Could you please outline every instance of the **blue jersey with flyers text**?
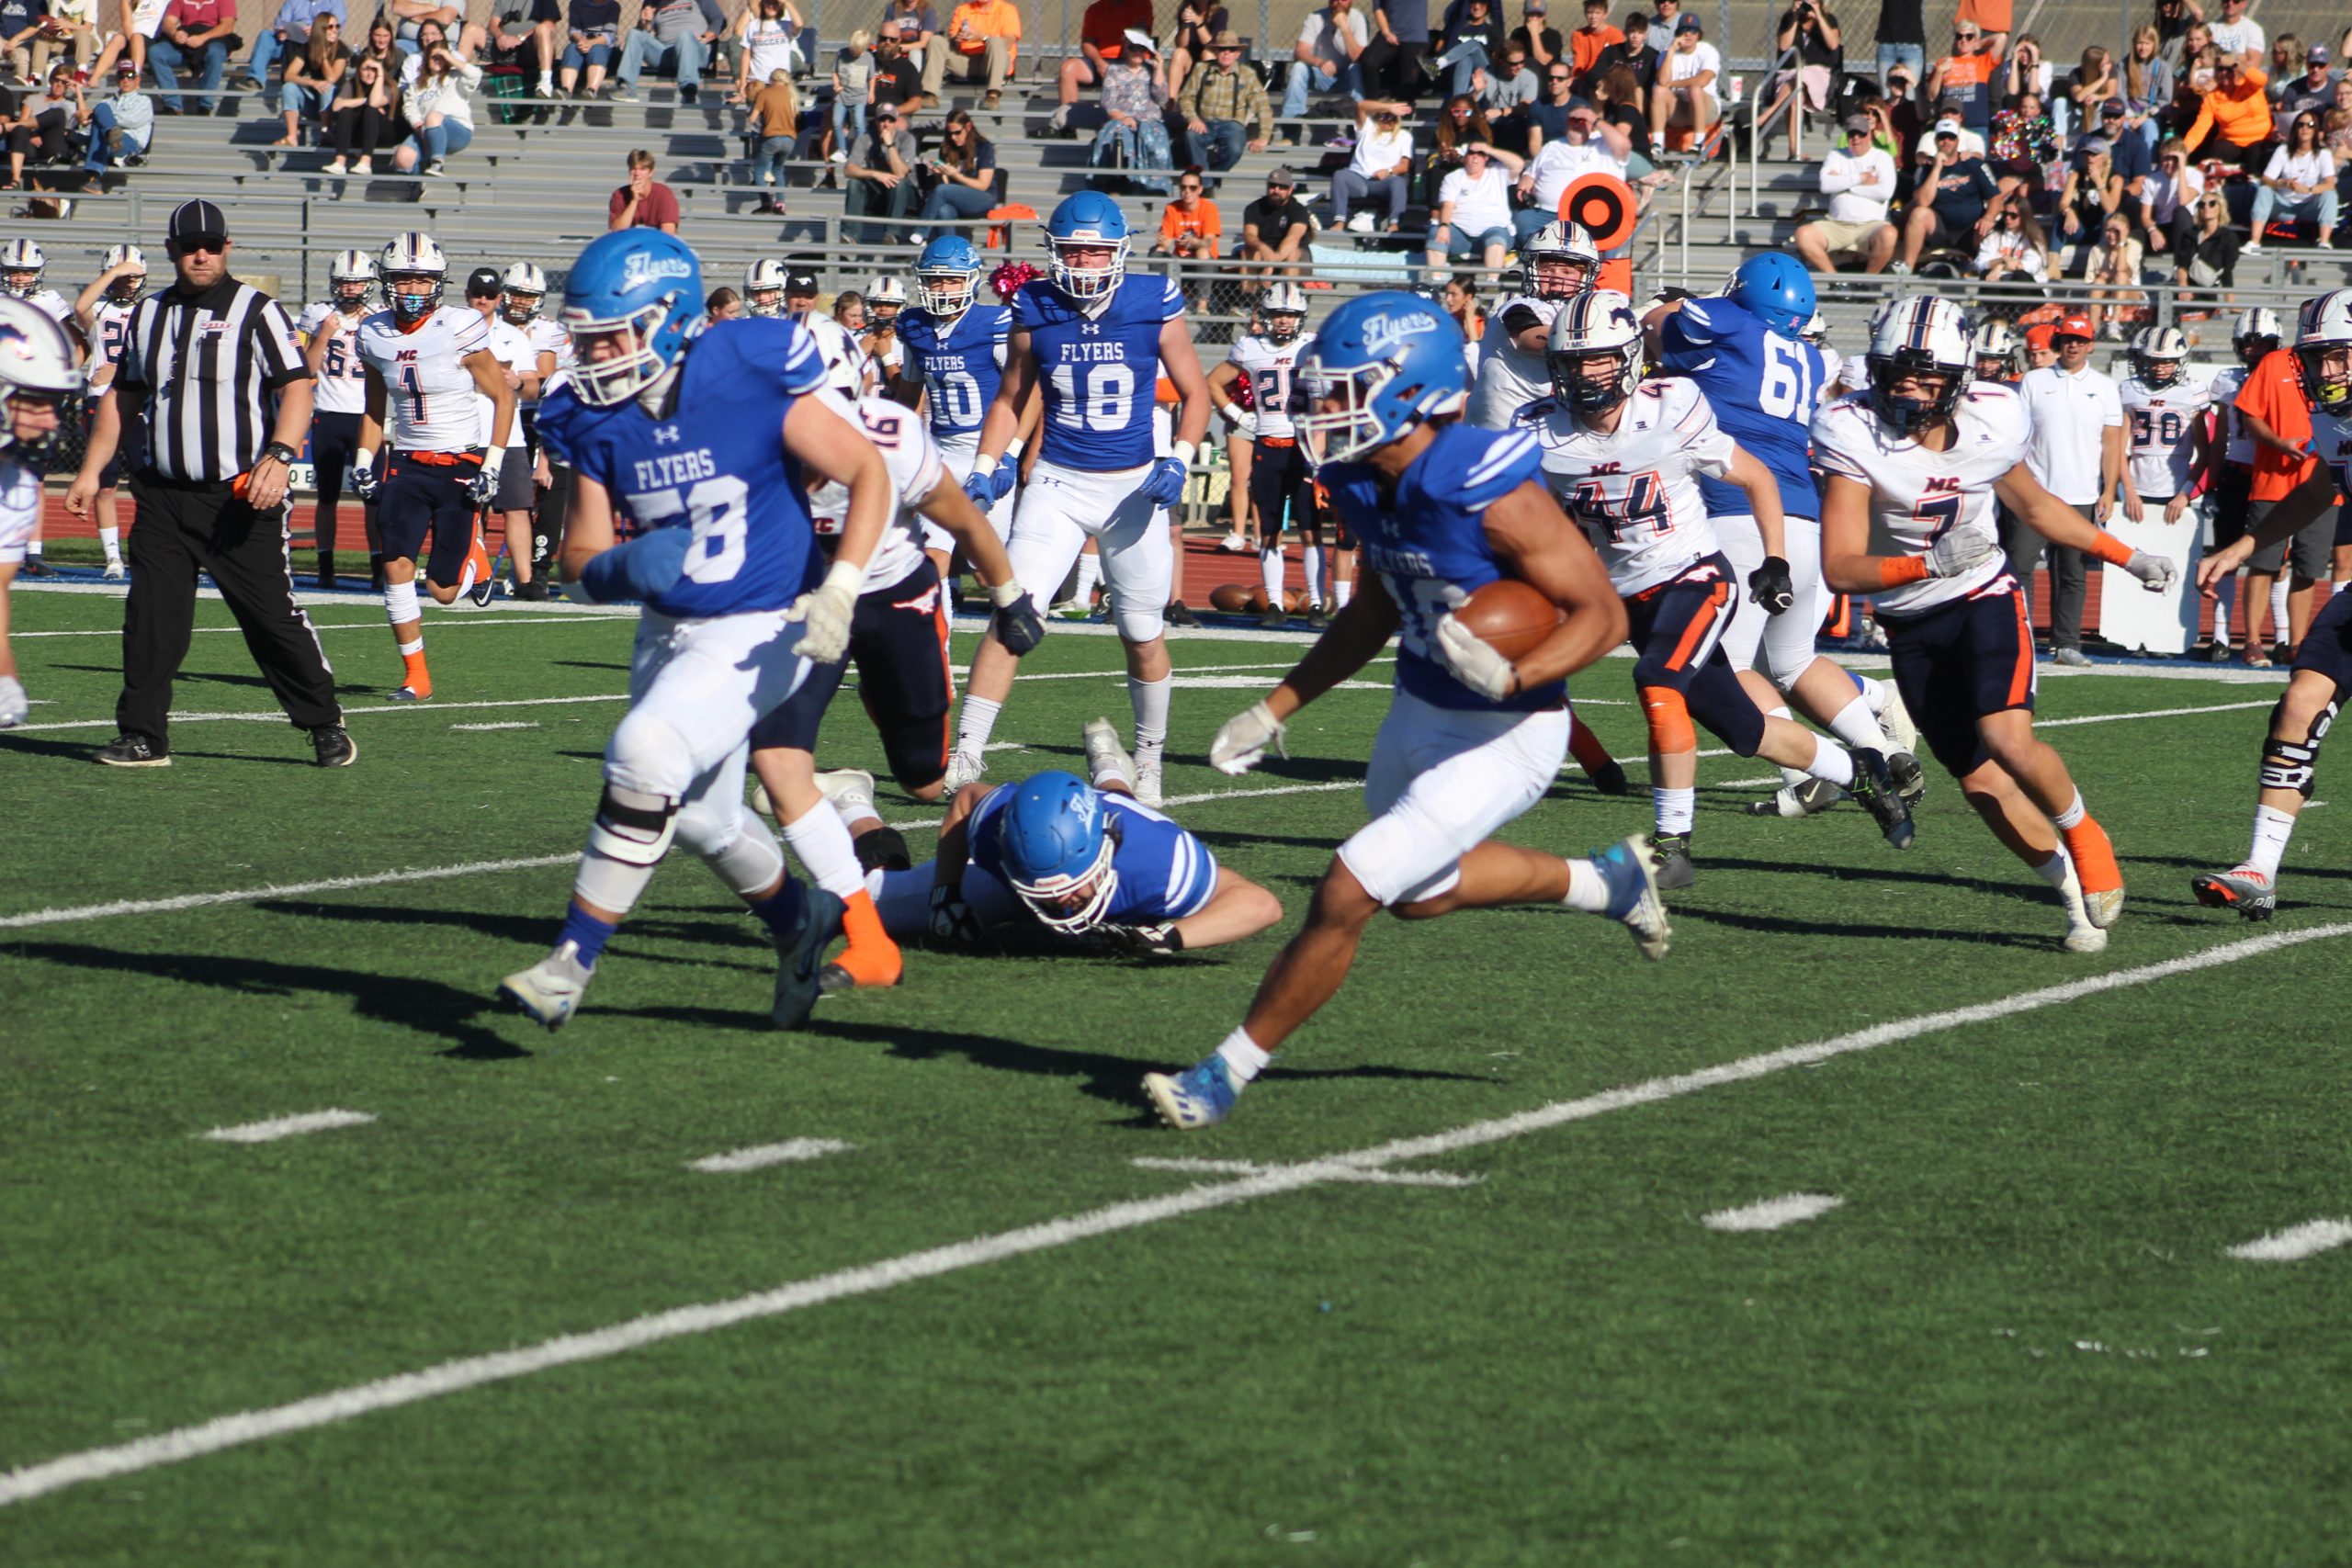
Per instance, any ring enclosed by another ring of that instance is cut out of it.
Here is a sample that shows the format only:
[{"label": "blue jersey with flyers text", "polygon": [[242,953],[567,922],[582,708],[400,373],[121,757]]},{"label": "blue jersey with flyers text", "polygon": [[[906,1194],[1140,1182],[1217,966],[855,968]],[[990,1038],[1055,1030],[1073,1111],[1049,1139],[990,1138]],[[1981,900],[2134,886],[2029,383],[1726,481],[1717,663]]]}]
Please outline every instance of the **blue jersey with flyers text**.
[{"label": "blue jersey with flyers text", "polygon": [[650,603],[653,610],[681,618],[784,610],[816,584],[822,572],[800,465],[783,449],[782,424],[797,400],[824,386],[825,366],[812,337],[793,320],[752,318],[714,324],[690,342],[684,355],[670,418],[656,419],[634,398],[612,408],[592,408],[567,385],[548,395],[540,406],[537,429],[552,457],[608,490],[617,513],[639,529],[687,525],[695,535],[678,581]]},{"label": "blue jersey with flyers text", "polygon": [[[1192,834],[1162,814],[1118,793],[1101,794],[1108,830],[1116,835],[1113,863],[1118,880],[1103,920],[1118,927],[1154,925],[1196,914],[1208,904],[1216,886],[1217,867],[1211,852]],[[1000,787],[984,797],[968,818],[967,840],[972,862],[1010,886],[999,840],[1001,811],[1016,794],[1012,787]]]},{"label": "blue jersey with flyers text", "polygon": [[1348,461],[1320,469],[1334,507],[1359,540],[1364,562],[1379,573],[1400,615],[1397,688],[1434,705],[1453,709],[1534,711],[1555,707],[1566,699],[1566,682],[1553,682],[1494,702],[1457,682],[1438,656],[1433,637],[1437,621],[1479,588],[1505,575],[1488,546],[1482,521],[1487,508],[1527,481],[1542,482],[1540,445],[1533,431],[1522,427],[1499,433],[1456,423],[1438,428],[1435,438],[1391,486],[1370,464]]},{"label": "blue jersey with flyers text", "polygon": [[1007,307],[975,303],[961,312],[944,331],[937,316],[921,306],[901,311],[896,333],[905,352],[904,376],[922,381],[926,392],[926,415],[933,435],[944,446],[967,446],[977,442],[989,408],[996,397],[1002,378],[1001,364],[1012,315]]},{"label": "blue jersey with flyers text", "polygon": [[1162,325],[1183,315],[1183,296],[1174,279],[1129,273],[1099,310],[1083,310],[1047,280],[1031,281],[1016,293],[1012,307],[1014,329],[1028,332],[1043,397],[1041,459],[1081,471],[1102,472],[1137,468],[1151,463],[1156,456],[1152,416],[1160,366],[1159,344]]},{"label": "blue jersey with flyers text", "polygon": [[[1660,372],[1690,378],[1700,388],[1722,429],[1769,469],[1778,483],[1786,515],[1817,520],[1822,508],[1809,465],[1809,431],[1815,410],[1829,390],[1826,355],[1814,345],[1770,332],[1748,310],[1722,298],[1692,298],[1660,323]],[[1753,510],[1746,491],[1727,479],[1702,473],[1698,478],[1702,501],[1712,517],[1747,515]]]}]

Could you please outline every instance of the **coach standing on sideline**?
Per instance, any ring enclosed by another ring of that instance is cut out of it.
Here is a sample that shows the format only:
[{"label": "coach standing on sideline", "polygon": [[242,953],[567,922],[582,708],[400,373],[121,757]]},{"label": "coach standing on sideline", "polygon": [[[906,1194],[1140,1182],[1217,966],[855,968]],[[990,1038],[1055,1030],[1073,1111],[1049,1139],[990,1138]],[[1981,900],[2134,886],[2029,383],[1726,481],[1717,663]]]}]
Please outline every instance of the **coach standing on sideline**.
[{"label": "coach standing on sideline", "polygon": [[340,768],[356,760],[317,634],[293,599],[285,529],[289,470],[311,418],[313,385],[295,328],[278,304],[229,275],[226,217],[213,202],[190,199],[173,211],[166,238],[177,282],[141,299],[130,314],[118,372],[100,404],[81,468],[65,500],[69,513],[85,516],[119,442],[123,398],[142,400],[148,462],[130,478],[136,507],[131,581],[123,637],[124,686],[117,709],[118,738],[96,755],[112,766],[168,766],[167,722],[173,682],[193,632],[197,571],[209,570],[264,675],[293,724],[310,733],[318,766]]}]

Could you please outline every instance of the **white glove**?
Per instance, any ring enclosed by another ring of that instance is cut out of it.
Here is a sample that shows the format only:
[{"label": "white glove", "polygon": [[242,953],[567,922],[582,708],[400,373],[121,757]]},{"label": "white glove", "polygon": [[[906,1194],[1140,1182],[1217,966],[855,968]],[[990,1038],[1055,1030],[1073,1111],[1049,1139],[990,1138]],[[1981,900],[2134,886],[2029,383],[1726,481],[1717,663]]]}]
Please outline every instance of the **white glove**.
[{"label": "white glove", "polygon": [[1499,701],[1516,693],[1521,683],[1516,664],[1470,631],[1452,612],[1439,619],[1434,632],[1439,656],[1450,672],[1465,686],[1492,701]]},{"label": "white glove", "polygon": [[12,675],[0,675],[0,728],[11,728],[22,722],[29,714],[29,701],[18,678]]},{"label": "white glove", "polygon": [[1288,758],[1284,739],[1286,726],[1275,717],[1269,705],[1261,699],[1244,712],[1225,722],[1214,738],[1210,753],[1211,764],[1227,775],[1241,776],[1261,762],[1270,746],[1281,756]]},{"label": "white glove", "polygon": [[1999,545],[1977,530],[1955,530],[1947,533],[1930,547],[1926,556],[1930,577],[1944,578],[1963,575],[1999,552]]},{"label": "white glove", "polygon": [[2122,569],[2138,580],[2149,592],[2163,592],[2170,587],[2177,575],[2177,565],[2170,558],[2135,549]]},{"label": "white glove", "polygon": [[804,657],[820,664],[840,662],[847,653],[856,601],[865,578],[865,568],[837,561],[818,588],[801,596],[786,613],[785,619],[801,623],[803,629],[797,649]]},{"label": "white glove", "polygon": [[1227,404],[1220,412],[1226,419],[1233,434],[1252,441],[1256,438],[1258,424],[1255,411],[1242,409],[1235,404]]}]

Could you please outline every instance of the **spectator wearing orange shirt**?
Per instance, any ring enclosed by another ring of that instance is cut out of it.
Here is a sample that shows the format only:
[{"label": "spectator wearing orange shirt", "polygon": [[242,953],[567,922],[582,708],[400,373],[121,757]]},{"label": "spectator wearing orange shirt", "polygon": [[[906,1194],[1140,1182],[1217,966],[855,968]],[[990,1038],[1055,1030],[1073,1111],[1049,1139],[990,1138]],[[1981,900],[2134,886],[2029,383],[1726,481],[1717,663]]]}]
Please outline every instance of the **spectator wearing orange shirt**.
[{"label": "spectator wearing orange shirt", "polygon": [[1964,19],[1955,21],[1953,52],[1939,62],[1929,78],[1927,92],[1928,101],[1938,103],[1950,96],[1960,100],[1962,127],[1984,136],[1989,130],[1993,106],[1993,79],[2000,62],[1998,54],[1986,46],[1985,35],[1974,21]]},{"label": "spectator wearing orange shirt", "polygon": [[2267,77],[2260,70],[2225,59],[2214,68],[2214,88],[2202,96],[2196,119],[2183,139],[2192,160],[2221,158],[2234,162],[2249,174],[2260,177],[2273,151],[2273,115],[2266,94]]},{"label": "spectator wearing orange shirt", "polygon": [[[2244,527],[2250,533],[2308,477],[2316,460],[2306,453],[2313,430],[2294,351],[2283,348],[2267,354],[2249,373],[2233,404],[2255,445],[2252,482]],[[2316,521],[2290,537],[2256,550],[2246,560],[2243,620],[2250,635],[2283,567],[2289,573],[2287,638],[2290,658],[2312,619],[2315,585],[2331,574],[2335,512],[2331,507]],[[2249,634],[2248,648],[2257,646]]]},{"label": "spectator wearing orange shirt", "polygon": [[1568,41],[1574,75],[1581,77],[1592,72],[1603,50],[1613,44],[1625,42],[1625,34],[1608,21],[1609,0],[1583,0],[1584,25],[1571,33]]},{"label": "spectator wearing orange shirt", "polygon": [[1159,236],[1149,254],[1172,255],[1183,258],[1216,257],[1221,253],[1222,219],[1216,203],[1205,196],[1204,176],[1196,167],[1181,175],[1176,195],[1164,208]]},{"label": "spectator wearing orange shirt", "polygon": [[1102,85],[1105,63],[1119,59],[1125,47],[1124,35],[1130,28],[1149,34],[1153,32],[1153,7],[1150,0],[1091,0],[1080,18],[1080,53],[1063,60],[1057,82],[1058,107],[1051,122],[1051,130],[1057,135],[1068,130],[1069,113],[1084,89]]},{"label": "spectator wearing orange shirt", "polygon": [[985,81],[984,108],[997,108],[1004,81],[1010,73],[1022,35],[1021,15],[1013,0],[964,0],[952,14],[944,48],[936,41],[926,51],[922,90],[929,104],[938,104],[946,79],[951,75],[959,82]]}]

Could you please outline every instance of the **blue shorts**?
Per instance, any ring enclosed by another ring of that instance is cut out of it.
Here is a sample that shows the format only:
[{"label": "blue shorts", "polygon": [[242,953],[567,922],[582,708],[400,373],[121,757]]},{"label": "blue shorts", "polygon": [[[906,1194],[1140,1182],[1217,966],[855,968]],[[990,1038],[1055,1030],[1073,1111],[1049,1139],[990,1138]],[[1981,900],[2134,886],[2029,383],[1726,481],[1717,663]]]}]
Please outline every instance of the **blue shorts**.
[{"label": "blue shorts", "polygon": [[2015,577],[2006,572],[1974,593],[1911,616],[1878,615],[1889,639],[1893,671],[1905,705],[1938,761],[1955,777],[1965,775],[1991,758],[1976,728],[1981,717],[2013,709],[2033,712],[2036,694],[2033,644],[2026,601]]},{"label": "blue shorts", "polygon": [[2339,701],[2352,687],[2352,593],[2339,592],[2333,595],[2308,628],[2291,666],[2295,671],[2312,670],[2328,677],[2335,684]]},{"label": "blue shorts", "polygon": [[[424,561],[427,581],[447,589],[458,583],[474,537],[476,506],[467,488],[480,468],[479,459],[465,454],[449,462],[428,462],[423,458],[444,455],[394,453],[388,463],[377,505],[381,548],[386,558]],[[424,554],[428,533],[432,541],[429,558]]]},{"label": "blue shorts", "polygon": [[1695,564],[1679,577],[1624,599],[1629,621],[1629,638],[1636,653],[1635,687],[1665,687],[1681,694],[1691,717],[1744,757],[1756,755],[1765,733],[1764,716],[1739,681],[1723,648],[1723,636],[1741,610],[1739,587],[1726,559],[1719,553]]},{"label": "blue shorts", "polygon": [[935,784],[945,773],[952,738],[953,677],[949,660],[947,611],[937,571],[927,559],[892,588],[864,593],[856,603],[847,659],[837,664],[813,664],[799,689],[754,725],[750,740],[754,750],[786,748],[814,751],[822,717],[851,663],[858,670],[860,696],[881,738],[892,774],[902,787],[912,789]]}]

